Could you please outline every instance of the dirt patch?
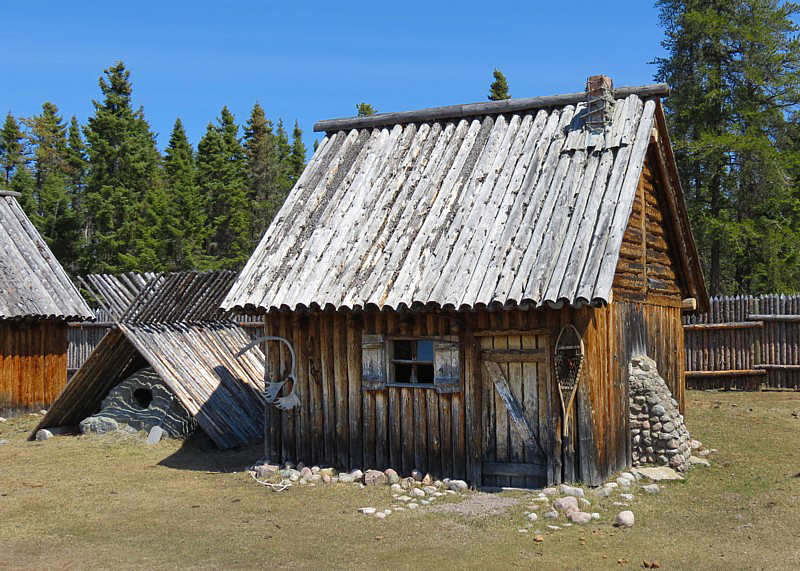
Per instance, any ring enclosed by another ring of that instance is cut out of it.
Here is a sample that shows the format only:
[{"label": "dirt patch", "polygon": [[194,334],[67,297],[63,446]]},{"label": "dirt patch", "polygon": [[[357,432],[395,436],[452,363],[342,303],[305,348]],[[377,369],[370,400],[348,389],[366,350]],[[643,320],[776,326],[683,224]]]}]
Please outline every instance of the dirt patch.
[{"label": "dirt patch", "polygon": [[450,513],[474,517],[479,517],[495,515],[501,515],[509,508],[518,504],[521,500],[488,493],[477,492],[468,495],[464,501],[457,503],[453,503],[441,504],[429,507],[426,511],[433,512]]}]

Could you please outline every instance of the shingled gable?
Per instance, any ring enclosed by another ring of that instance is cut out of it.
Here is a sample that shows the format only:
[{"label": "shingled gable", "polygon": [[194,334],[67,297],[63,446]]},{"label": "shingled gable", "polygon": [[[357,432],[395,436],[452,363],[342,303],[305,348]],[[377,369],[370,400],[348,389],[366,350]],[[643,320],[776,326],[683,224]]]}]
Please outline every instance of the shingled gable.
[{"label": "shingled gable", "polygon": [[612,302],[612,290],[619,253],[652,135],[658,132],[659,157],[666,172],[674,215],[669,217],[679,243],[681,291],[705,302],[702,277],[685,213],[659,98],[669,92],[665,84],[616,89],[610,124],[603,134],[593,137],[585,125],[586,95],[581,93],[465,105],[320,122],[314,128],[328,132],[224,302],[223,308],[265,311],[272,309],[436,307],[462,309],[491,306],[602,305]]}]

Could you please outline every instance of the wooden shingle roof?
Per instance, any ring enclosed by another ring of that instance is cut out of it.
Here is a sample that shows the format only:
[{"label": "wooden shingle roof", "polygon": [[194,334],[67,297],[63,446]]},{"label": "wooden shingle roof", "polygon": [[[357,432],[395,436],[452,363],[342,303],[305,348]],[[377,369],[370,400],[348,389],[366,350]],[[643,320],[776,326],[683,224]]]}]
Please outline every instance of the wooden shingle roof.
[{"label": "wooden shingle roof", "polygon": [[0,319],[28,318],[45,319],[60,319],[68,321],[82,321],[95,318],[93,314],[63,268],[55,258],[42,237],[25,214],[16,199],[17,193],[0,190]]},{"label": "wooden shingle roof", "polygon": [[620,248],[654,123],[657,95],[666,94],[666,85],[617,89],[611,124],[601,135],[589,131],[584,123],[586,105],[579,94],[469,105],[318,123],[328,133],[222,305],[224,309],[382,308],[427,307],[473,308],[493,304],[574,305],[609,303]]}]

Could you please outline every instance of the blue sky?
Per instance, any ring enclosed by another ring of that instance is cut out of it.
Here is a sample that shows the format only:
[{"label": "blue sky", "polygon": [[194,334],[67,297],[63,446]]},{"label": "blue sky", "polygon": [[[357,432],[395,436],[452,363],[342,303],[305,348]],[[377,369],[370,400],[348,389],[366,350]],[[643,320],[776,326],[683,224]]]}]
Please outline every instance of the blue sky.
[{"label": "blue sky", "polygon": [[316,120],[354,115],[356,102],[367,101],[383,112],[485,100],[494,66],[504,70],[515,98],[580,91],[587,76],[599,73],[610,75],[618,86],[652,83],[655,67],[646,63],[662,53],[657,11],[650,1],[599,2],[580,0],[569,2],[476,2],[472,0],[457,2],[267,2],[245,1],[214,2],[174,0],[126,2],[4,1],[3,6],[0,112],[26,117],[39,112],[44,101],[53,101],[66,118],[74,114],[83,124],[93,110],[91,100],[101,98],[97,81],[103,69],[122,59],[131,71],[134,104],[141,105],[163,149],[176,117],[180,116],[194,146],[225,104],[243,124],[257,99],[272,119],[283,118],[288,127],[298,119],[308,148],[319,135],[311,131]]}]

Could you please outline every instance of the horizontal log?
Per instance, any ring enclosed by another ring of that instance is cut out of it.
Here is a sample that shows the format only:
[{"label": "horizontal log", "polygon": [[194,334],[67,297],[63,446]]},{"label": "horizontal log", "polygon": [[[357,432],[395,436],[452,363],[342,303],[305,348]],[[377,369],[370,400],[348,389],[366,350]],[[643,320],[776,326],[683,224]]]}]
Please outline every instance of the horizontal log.
[{"label": "horizontal log", "polygon": [[[362,117],[351,117],[318,121],[312,129],[316,132],[326,132],[383,126],[414,122],[433,121],[491,114],[508,113],[534,109],[572,105],[586,101],[586,92],[578,92],[568,94],[527,98],[510,99],[498,101],[447,106],[408,111],[379,114]],[[615,98],[622,99],[634,94],[643,98],[650,97],[665,97],[669,95],[669,86],[664,83],[640,86],[621,87],[614,90]]]},{"label": "horizontal log", "polygon": [[789,371],[796,370],[800,370],[800,364],[758,364],[753,366],[757,369],[766,370],[784,370]]},{"label": "horizontal log", "polygon": [[766,315],[758,314],[748,315],[748,320],[760,321],[781,322],[800,322],[800,315],[780,315],[764,314]]},{"label": "horizontal log", "polygon": [[546,475],[547,465],[532,463],[502,463],[484,462],[482,465],[482,473],[486,476],[530,477],[535,478]]},{"label": "horizontal log", "polygon": [[551,330],[542,328],[540,329],[532,329],[528,330],[516,329],[492,329],[476,331],[471,334],[476,337],[497,336],[509,336],[538,335],[549,334]]},{"label": "horizontal log", "polygon": [[18,192],[9,190],[0,190],[0,196],[8,196],[18,198],[22,196],[22,194]]},{"label": "horizontal log", "polygon": [[747,370],[729,370],[707,371],[686,371],[684,375],[688,378],[709,378],[720,377],[743,376],[758,376],[767,374],[765,370],[745,369]]},{"label": "horizontal log", "polygon": [[697,302],[696,298],[687,298],[682,300],[681,305],[682,311],[695,311],[697,308]]},{"label": "horizontal log", "polygon": [[483,360],[501,363],[519,363],[542,362],[546,362],[546,351],[543,349],[494,349],[490,350],[485,350],[480,353]]},{"label": "horizontal log", "polygon": [[764,321],[749,321],[747,322],[737,322],[715,323],[691,324],[684,325],[684,330],[718,330],[745,329],[764,328]]}]

